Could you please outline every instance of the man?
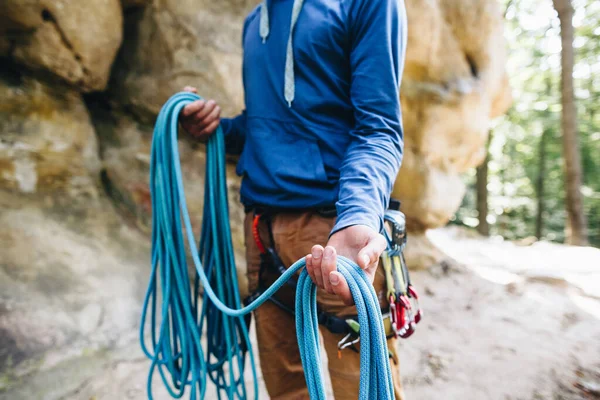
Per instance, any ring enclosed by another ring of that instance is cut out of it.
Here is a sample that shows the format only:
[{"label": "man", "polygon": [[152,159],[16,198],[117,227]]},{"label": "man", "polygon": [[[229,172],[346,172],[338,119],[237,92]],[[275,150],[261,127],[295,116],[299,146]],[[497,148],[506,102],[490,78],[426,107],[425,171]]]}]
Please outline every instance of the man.
[{"label": "man", "polygon": [[[246,18],[243,31],[243,74],[246,110],[234,119],[220,119],[220,109],[214,101],[197,101],[187,106],[179,117],[184,129],[197,138],[206,139],[221,124],[225,134],[228,152],[241,155],[236,172],[242,176],[241,199],[247,210],[245,226],[250,291],[277,279],[271,271],[261,270],[260,246],[252,235],[254,215],[267,212],[269,221],[258,220],[259,241],[274,248],[286,267],[306,254],[307,270],[318,289],[319,308],[326,312],[340,316],[356,315],[347,282],[336,270],[337,253],[352,259],[369,275],[381,299],[382,307],[386,307],[383,272],[377,269],[379,257],[387,245],[382,235],[384,211],[401,162],[403,148],[399,91],[406,41],[406,20],[403,0],[267,0]],[[293,286],[286,286],[280,291],[278,304],[268,302],[254,312],[262,372],[270,397],[274,399],[304,399],[308,396],[296,340],[294,317],[286,308],[293,307]],[[335,399],[357,399],[359,378],[359,353],[347,350],[338,354],[337,343],[345,336],[322,328]],[[388,340],[397,399],[402,398],[395,337]]]}]

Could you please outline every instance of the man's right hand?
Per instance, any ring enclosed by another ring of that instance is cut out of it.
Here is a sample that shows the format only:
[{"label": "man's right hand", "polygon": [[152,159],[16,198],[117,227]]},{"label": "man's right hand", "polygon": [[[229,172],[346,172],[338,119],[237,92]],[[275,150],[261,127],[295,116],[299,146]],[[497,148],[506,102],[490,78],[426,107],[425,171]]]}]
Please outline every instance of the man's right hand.
[{"label": "man's right hand", "polygon": [[[220,124],[220,114],[221,110],[214,100],[199,100],[185,106],[179,115],[179,120],[183,128],[191,135],[205,142]],[[186,86],[183,90],[188,92],[197,93],[197,88]]]}]

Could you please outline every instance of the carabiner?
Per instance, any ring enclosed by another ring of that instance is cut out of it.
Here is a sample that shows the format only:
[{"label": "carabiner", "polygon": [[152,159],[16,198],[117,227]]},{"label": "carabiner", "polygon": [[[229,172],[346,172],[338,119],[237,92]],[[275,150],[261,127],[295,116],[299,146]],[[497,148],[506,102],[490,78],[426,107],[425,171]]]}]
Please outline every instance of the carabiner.
[{"label": "carabiner", "polygon": [[404,339],[408,338],[409,337],[415,332],[415,328],[414,323],[410,323],[409,325],[402,329],[402,331],[399,336]]},{"label": "carabiner", "polygon": [[[411,306],[406,296],[401,295],[397,297],[395,303],[391,303],[390,310],[391,315],[395,315],[395,321],[393,320],[392,326],[394,330],[395,336],[400,336],[401,338],[407,328],[408,329],[410,324]],[[407,313],[410,316],[407,319]]]},{"label": "carabiner", "polygon": [[412,285],[409,285],[408,289],[410,297],[412,297],[416,306],[416,311],[414,316],[414,320],[417,324],[421,321],[422,315],[422,311],[419,304],[419,298],[418,294]]},{"label": "carabiner", "polygon": [[343,338],[339,341],[337,345],[338,351],[338,359],[341,359],[342,355],[341,351],[349,347],[351,347],[356,351],[354,347],[354,345],[360,342],[360,336],[358,336],[351,332],[352,333],[349,333]]}]

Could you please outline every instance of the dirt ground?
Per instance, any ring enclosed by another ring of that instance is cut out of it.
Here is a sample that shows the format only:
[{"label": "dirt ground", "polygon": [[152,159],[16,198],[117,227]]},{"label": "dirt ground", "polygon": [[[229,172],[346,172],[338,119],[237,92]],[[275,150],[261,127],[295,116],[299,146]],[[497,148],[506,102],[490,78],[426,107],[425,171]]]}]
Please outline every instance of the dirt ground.
[{"label": "dirt ground", "polygon": [[[541,399],[600,399],[600,250],[541,243],[525,246],[494,239],[482,239],[455,227],[430,232],[430,239],[449,255],[449,260],[426,271],[412,272],[413,283],[420,289],[425,316],[414,336],[402,342],[400,352],[407,400],[462,399],[536,400]],[[145,399],[148,361],[143,358],[137,342],[137,332],[132,329],[122,333],[115,347],[64,356],[54,364],[20,380],[19,384],[0,394],[0,399]],[[161,383],[155,378],[154,388],[155,399],[168,399]],[[207,399],[217,398],[214,392],[208,392]],[[268,398],[262,387],[263,398]]]}]

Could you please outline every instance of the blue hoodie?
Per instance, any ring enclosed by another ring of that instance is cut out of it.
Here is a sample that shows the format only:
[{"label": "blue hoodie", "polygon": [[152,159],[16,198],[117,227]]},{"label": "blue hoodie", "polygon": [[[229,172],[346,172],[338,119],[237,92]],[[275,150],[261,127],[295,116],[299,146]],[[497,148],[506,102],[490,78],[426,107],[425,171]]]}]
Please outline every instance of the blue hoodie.
[{"label": "blue hoodie", "polygon": [[[406,20],[403,0],[272,0],[254,10],[246,19],[243,31],[243,76],[246,110],[236,118],[221,120],[229,153],[241,154],[236,173],[242,176],[241,199],[245,207],[264,206],[279,208],[305,209],[336,205],[338,216],[332,233],[349,226],[360,224],[369,226],[379,232],[383,226],[383,216],[402,159],[403,137],[399,96],[399,90],[406,46]],[[297,23],[292,17],[292,7],[296,9]]]}]

